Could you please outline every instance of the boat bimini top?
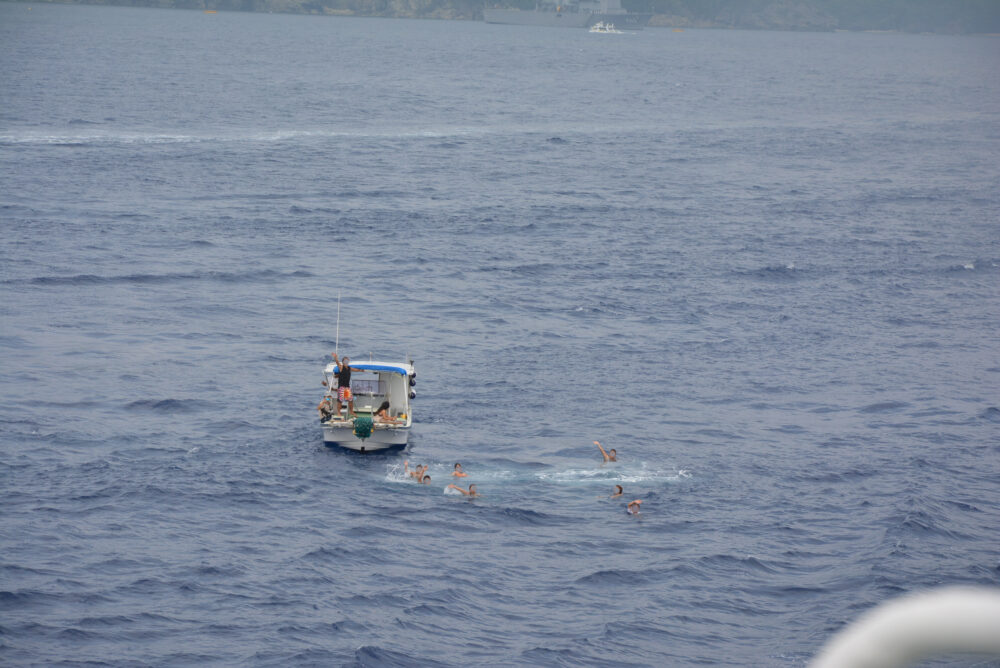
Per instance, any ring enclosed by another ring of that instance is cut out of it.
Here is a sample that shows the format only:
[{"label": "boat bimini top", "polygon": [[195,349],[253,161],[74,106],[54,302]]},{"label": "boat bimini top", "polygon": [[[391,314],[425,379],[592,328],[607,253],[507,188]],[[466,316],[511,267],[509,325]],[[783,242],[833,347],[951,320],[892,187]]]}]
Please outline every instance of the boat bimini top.
[{"label": "boat bimini top", "polygon": [[[348,365],[352,368],[374,373],[385,372],[398,374],[409,377],[415,377],[415,372],[414,368],[411,364],[395,363],[389,363],[377,361],[372,361],[356,362],[352,359]],[[324,373],[328,376],[332,375],[339,371],[338,366],[332,362],[327,365]]]}]

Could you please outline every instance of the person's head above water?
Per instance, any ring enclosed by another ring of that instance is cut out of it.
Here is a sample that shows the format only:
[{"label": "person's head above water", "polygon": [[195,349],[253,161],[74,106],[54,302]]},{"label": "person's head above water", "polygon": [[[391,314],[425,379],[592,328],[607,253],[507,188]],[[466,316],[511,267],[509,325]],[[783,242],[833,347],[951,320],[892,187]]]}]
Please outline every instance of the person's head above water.
[{"label": "person's head above water", "polygon": [[620,485],[615,485],[615,492],[612,496],[619,496],[623,494],[623,487]]},{"label": "person's head above water", "polygon": [[431,477],[428,475],[424,475],[420,481],[421,484],[429,484],[431,481]]}]

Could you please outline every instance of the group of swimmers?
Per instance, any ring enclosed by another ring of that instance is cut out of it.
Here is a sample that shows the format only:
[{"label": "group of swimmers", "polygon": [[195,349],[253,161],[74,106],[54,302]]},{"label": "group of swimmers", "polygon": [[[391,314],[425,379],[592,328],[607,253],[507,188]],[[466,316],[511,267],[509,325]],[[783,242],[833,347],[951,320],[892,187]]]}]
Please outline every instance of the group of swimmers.
[{"label": "group of swimmers", "polygon": [[[595,440],[593,444],[597,445],[604,459],[604,463],[617,462],[617,450],[613,448],[606,452],[600,442]],[[641,500],[636,499],[627,504],[625,512],[630,515],[639,515],[641,508]],[[615,486],[615,492],[611,494],[609,498],[620,498],[623,494],[623,488],[620,484]]]},{"label": "group of swimmers", "polygon": [[[414,469],[410,469],[408,459],[404,463],[404,472],[421,484],[430,484],[431,478],[427,473],[429,465],[417,465]],[[446,489],[453,489],[468,497],[480,497],[475,484],[471,484],[465,489],[451,482]],[[617,452],[613,448],[606,452],[598,440],[594,442],[600,450],[605,463],[617,462]],[[630,515],[640,515],[642,501],[637,499],[629,502],[626,506],[625,512]],[[450,476],[457,478],[463,478],[469,476],[464,471],[460,463],[455,463]],[[615,486],[615,491],[608,498],[618,498],[623,496],[624,490],[620,484]]]},{"label": "group of swimmers", "polygon": [[[408,460],[404,462],[404,472],[416,480],[421,484],[430,484],[431,478],[427,473],[429,465],[417,465],[415,469],[410,470]],[[476,484],[470,484],[468,490],[454,484],[449,484],[447,488],[454,489],[462,493],[464,496],[477,497],[481,496],[476,490]],[[458,478],[467,477],[468,474],[464,472],[460,463],[455,463],[451,476]]]}]

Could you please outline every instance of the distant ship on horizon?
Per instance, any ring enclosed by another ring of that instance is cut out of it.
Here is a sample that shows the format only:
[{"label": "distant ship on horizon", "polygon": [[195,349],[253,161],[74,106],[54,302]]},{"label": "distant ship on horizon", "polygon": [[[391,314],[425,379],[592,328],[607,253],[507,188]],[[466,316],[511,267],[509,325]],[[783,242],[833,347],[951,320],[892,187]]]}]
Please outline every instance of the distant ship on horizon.
[{"label": "distant ship on horizon", "polygon": [[599,22],[611,23],[620,29],[639,30],[650,22],[652,14],[627,12],[621,5],[621,0],[568,0],[558,4],[550,0],[540,0],[533,10],[526,10],[506,8],[484,8],[483,13],[485,22],[499,24],[527,25],[576,28],[588,28]]}]

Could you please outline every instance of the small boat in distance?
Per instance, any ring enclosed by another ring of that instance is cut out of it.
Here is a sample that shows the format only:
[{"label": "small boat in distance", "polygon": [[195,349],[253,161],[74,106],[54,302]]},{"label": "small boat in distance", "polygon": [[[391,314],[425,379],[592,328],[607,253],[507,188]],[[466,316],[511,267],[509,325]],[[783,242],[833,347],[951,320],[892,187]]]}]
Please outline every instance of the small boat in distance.
[{"label": "small boat in distance", "polygon": [[[416,373],[412,361],[405,363],[372,361],[358,362],[351,359],[348,364],[353,371],[350,385],[354,403],[355,417],[348,416],[348,407],[345,402],[340,413],[336,413],[337,364],[331,361],[324,369],[324,382],[328,389],[327,397],[332,397],[333,416],[321,421],[325,445],[342,447],[363,453],[405,447],[412,424],[411,401],[415,396]],[[376,414],[382,402],[389,402],[388,419],[379,418]]]},{"label": "small boat in distance", "polygon": [[608,23],[600,21],[589,28],[589,32],[594,33],[623,34],[623,31],[616,29],[613,23]]}]

